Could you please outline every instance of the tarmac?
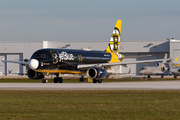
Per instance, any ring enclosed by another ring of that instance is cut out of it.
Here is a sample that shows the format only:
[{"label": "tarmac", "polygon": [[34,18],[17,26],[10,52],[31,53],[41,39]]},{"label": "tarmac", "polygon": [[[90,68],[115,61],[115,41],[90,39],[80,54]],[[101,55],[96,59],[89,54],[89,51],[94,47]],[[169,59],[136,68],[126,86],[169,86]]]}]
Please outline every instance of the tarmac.
[{"label": "tarmac", "polygon": [[[180,76],[178,76],[178,80],[158,81],[150,81],[132,82],[120,82],[102,83],[0,83],[0,90],[180,90]],[[110,76],[110,78],[143,78],[147,76],[128,75],[124,75],[122,76]],[[9,75],[7,76],[0,76],[0,78],[28,78],[27,76]],[[73,76],[63,75],[61,77],[65,78],[72,77],[70,78],[81,77],[79,76]],[[161,76],[151,76],[151,78],[161,78]],[[166,78],[173,78],[173,76],[163,76]],[[52,78],[55,76],[48,76],[48,78]]]},{"label": "tarmac", "polygon": [[124,82],[102,83],[0,83],[0,90],[180,90],[180,80],[173,81],[173,80],[171,81],[150,81],[144,82],[146,81],[140,82]]}]

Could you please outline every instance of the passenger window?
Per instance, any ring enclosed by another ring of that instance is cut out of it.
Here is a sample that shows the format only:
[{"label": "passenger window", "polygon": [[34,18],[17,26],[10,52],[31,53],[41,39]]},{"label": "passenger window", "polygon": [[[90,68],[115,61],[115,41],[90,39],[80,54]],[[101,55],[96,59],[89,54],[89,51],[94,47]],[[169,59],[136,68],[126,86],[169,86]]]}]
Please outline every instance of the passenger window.
[{"label": "passenger window", "polygon": [[37,54],[36,53],[35,58],[41,58],[41,54]]},{"label": "passenger window", "polygon": [[42,54],[41,57],[44,58],[48,58],[46,54]]},{"label": "passenger window", "polygon": [[47,58],[49,57],[45,54],[37,54],[36,53],[35,58]]}]

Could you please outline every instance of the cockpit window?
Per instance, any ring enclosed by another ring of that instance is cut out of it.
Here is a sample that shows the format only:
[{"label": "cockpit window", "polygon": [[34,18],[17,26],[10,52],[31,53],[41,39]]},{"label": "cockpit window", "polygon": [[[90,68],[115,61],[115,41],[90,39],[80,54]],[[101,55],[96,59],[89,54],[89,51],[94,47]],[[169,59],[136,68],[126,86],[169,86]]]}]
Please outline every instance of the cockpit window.
[{"label": "cockpit window", "polygon": [[35,58],[47,58],[49,57],[45,54],[37,54],[36,53]]}]

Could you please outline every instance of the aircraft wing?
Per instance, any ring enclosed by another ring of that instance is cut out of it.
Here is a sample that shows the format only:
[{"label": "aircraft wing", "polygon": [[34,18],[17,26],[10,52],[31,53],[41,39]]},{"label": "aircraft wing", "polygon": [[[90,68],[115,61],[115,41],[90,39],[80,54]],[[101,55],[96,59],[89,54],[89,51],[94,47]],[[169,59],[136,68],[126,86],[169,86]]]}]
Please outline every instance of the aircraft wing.
[{"label": "aircraft wing", "polygon": [[28,65],[29,63],[28,62],[18,61],[5,60],[1,60],[2,62],[6,62],[15,63],[23,65]]},{"label": "aircraft wing", "polygon": [[151,56],[153,55],[143,55],[139,56],[130,56],[124,57],[120,57],[117,59],[122,59],[133,58],[146,57]]},{"label": "aircraft wing", "polygon": [[155,73],[155,75],[174,75],[171,73]]},{"label": "aircraft wing", "polygon": [[107,67],[119,65],[125,66],[125,67],[129,64],[134,64],[145,63],[146,64],[150,62],[154,62],[166,60],[170,60],[170,58],[168,59],[159,59],[149,60],[135,61],[122,62],[110,63],[106,63],[92,64],[83,64],[77,65],[78,70],[79,69],[83,69],[93,67]]}]

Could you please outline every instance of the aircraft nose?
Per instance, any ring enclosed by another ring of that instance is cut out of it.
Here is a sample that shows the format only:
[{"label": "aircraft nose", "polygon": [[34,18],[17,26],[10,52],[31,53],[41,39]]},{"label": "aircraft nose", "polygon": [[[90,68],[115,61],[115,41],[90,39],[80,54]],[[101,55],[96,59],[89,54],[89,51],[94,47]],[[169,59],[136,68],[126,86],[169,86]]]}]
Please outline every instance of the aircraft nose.
[{"label": "aircraft nose", "polygon": [[39,61],[35,59],[31,59],[29,62],[29,67],[33,70],[37,69],[39,65]]}]

